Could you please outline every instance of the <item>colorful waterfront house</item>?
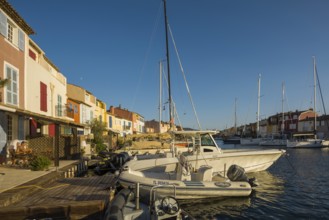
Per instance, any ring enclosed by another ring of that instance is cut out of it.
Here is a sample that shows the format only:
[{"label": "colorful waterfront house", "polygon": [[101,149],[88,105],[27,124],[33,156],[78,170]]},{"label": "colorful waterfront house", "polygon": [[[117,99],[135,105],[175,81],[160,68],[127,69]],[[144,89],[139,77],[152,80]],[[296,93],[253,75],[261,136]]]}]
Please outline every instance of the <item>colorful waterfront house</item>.
[{"label": "colorful waterfront house", "polygon": [[318,120],[317,129],[319,138],[329,139],[329,115],[323,115],[319,117],[318,116]]},{"label": "colorful waterfront house", "polygon": [[75,123],[80,123],[80,110],[79,105],[80,107],[81,102],[68,97],[67,102],[67,116],[73,119]]},{"label": "colorful waterfront house", "polygon": [[154,120],[146,121],[145,122],[145,127],[146,133],[159,133],[160,130],[159,121],[157,121],[153,119]]},{"label": "colorful waterfront house", "polygon": [[109,112],[110,114],[115,116],[116,118],[121,120],[120,125],[121,125],[120,132],[121,136],[124,136],[129,134],[133,134],[133,128],[132,124],[133,124],[132,120],[133,116],[132,117],[133,113],[128,110],[129,109],[121,108],[121,105],[120,105],[117,107],[110,106]]},{"label": "colorful waterfront house", "polygon": [[253,122],[255,123],[252,123],[245,125],[243,130],[242,135],[244,137],[256,137],[257,135],[257,123]]},{"label": "colorful waterfront house", "polygon": [[120,117],[113,114],[109,111],[107,111],[108,124],[107,128],[114,133],[119,133],[119,135],[122,131],[123,132],[121,124],[122,118],[120,118]]},{"label": "colorful waterfront house", "polygon": [[[312,110],[314,109],[310,109],[306,111],[301,113],[299,116],[298,121],[297,132],[300,133],[313,133],[315,129],[315,126],[314,121],[315,117],[318,117],[318,115],[317,113]],[[317,123],[318,125],[318,122]]]},{"label": "colorful waterfront house", "polygon": [[106,103],[98,99],[96,99],[96,105],[94,114],[94,118],[101,122],[104,122],[102,123],[108,124],[108,120],[107,113]]},{"label": "colorful waterfront house", "polygon": [[258,135],[259,137],[263,137],[267,135],[268,132],[267,127],[268,129],[267,124],[267,119],[261,119],[259,122],[259,131]]},{"label": "colorful waterfront house", "polygon": [[122,131],[121,135],[124,136],[133,134],[132,123],[132,121],[124,118],[122,118],[121,121]]},{"label": "colorful waterfront house", "polygon": [[133,134],[138,134],[145,133],[145,124],[144,117],[139,114],[135,112],[132,112],[132,116],[133,130]]},{"label": "colorful waterfront house", "polygon": [[273,115],[269,117],[268,116],[267,123],[267,135],[271,135],[278,134],[279,132],[279,126],[280,128],[279,119],[280,118],[279,114],[275,114],[277,115]]},{"label": "colorful waterfront house", "polygon": [[80,134],[87,135],[91,133],[90,129],[89,124],[94,118],[94,114],[96,106],[96,97],[90,92],[79,86],[67,83],[67,93],[68,99],[74,100],[75,102],[79,103],[79,115],[80,123],[86,126],[82,130],[78,130],[78,134]]},{"label": "colorful waterfront house", "polygon": [[145,127],[146,133],[164,133],[170,130],[170,124],[166,122],[161,121],[161,123],[158,122],[160,121],[157,121],[153,119],[154,120],[146,121],[145,122]]},{"label": "colorful waterfront house", "polygon": [[148,135],[149,134],[155,133],[155,131],[153,127],[149,127],[145,126],[145,131]]},{"label": "colorful waterfront house", "polygon": [[0,0],[0,83],[0,153],[2,151],[8,142],[14,139],[25,139],[28,118],[18,112],[18,110],[24,110],[26,105],[25,94],[26,72],[25,53],[27,49],[28,36],[34,34],[33,30],[16,11],[12,8],[8,2],[4,0]]},{"label": "colorful waterfront house", "polygon": [[[66,78],[60,73],[58,69],[46,56],[39,46],[29,38],[34,32],[11,6],[4,0],[0,0],[0,78],[7,81],[0,90],[0,135],[1,144],[0,148],[2,148],[12,140],[16,139],[23,140],[28,139],[30,147],[33,149],[34,153],[45,152],[45,148],[52,150],[53,146],[54,134],[59,138],[60,133],[71,132],[71,127],[77,127],[79,126],[66,116]],[[62,150],[61,156],[65,156]],[[63,145],[61,149],[64,149]]]},{"label": "colorful waterfront house", "polygon": [[42,50],[36,43],[29,39],[28,46],[28,51],[26,59],[26,71],[27,69],[26,79],[28,83],[26,83],[26,104],[25,113],[31,115],[30,124],[30,137],[36,137],[42,135],[48,135],[54,138],[55,134],[55,124],[57,123],[62,124],[63,134],[72,134],[72,128],[75,125],[70,123],[75,121],[67,115],[68,111],[67,110],[66,78],[52,62],[47,58]]}]

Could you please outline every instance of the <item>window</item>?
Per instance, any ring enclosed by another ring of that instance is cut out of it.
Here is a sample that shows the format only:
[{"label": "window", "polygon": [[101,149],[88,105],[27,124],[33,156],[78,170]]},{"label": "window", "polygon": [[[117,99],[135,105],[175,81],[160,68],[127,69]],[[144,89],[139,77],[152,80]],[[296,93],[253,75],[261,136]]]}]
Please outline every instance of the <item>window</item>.
[{"label": "window", "polygon": [[12,44],[13,42],[13,26],[9,23],[8,24],[7,38],[9,42],[10,41]]},{"label": "window", "polygon": [[109,127],[112,128],[112,116],[109,116]]},{"label": "window", "polygon": [[205,134],[201,135],[201,145],[204,146],[216,146],[209,134]]},{"label": "window", "polygon": [[62,98],[59,94],[57,97],[57,106],[58,104],[57,112],[58,110],[57,115],[58,116],[63,116],[62,113]]},{"label": "window", "polygon": [[41,82],[40,83],[40,110],[46,112],[47,112],[47,85]]},{"label": "window", "polygon": [[88,102],[90,101],[90,97],[89,94],[85,94],[85,101]]},{"label": "window", "polygon": [[18,82],[18,71],[12,67],[8,65],[6,65],[6,76],[9,81],[6,86],[6,103],[9,104],[13,105],[18,106],[18,90],[19,86]]},{"label": "window", "polygon": [[7,37],[7,18],[5,14],[0,11],[0,34],[4,36],[5,37]]},{"label": "window", "polygon": [[90,121],[93,120],[94,116],[93,117],[93,112],[94,111],[90,110]]},{"label": "window", "polygon": [[29,50],[29,56],[34,60],[36,60],[36,53],[30,49]]},{"label": "window", "polygon": [[74,105],[74,113],[78,113],[78,109],[77,105]]}]

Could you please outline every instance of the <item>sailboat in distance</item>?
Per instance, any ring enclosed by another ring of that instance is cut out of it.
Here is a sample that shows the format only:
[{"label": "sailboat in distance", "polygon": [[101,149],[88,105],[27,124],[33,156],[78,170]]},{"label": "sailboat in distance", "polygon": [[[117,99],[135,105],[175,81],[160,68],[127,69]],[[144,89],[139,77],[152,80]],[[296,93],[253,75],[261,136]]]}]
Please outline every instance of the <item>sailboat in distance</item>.
[{"label": "sailboat in distance", "polygon": [[259,145],[261,138],[259,136],[259,129],[260,111],[260,90],[261,78],[261,74],[259,74],[258,83],[258,90],[257,113],[257,122],[256,133],[256,137],[245,137],[240,139],[240,144],[243,145]]},{"label": "sailboat in distance", "polygon": [[[317,123],[316,102],[316,97],[317,79],[317,75],[315,58],[313,55],[313,68],[314,88],[314,104],[313,108],[314,114],[314,119],[313,124],[314,122],[313,129],[314,127],[313,134],[296,134],[294,135],[293,140],[287,140],[287,147],[290,148],[317,148],[328,147],[329,145],[329,141],[323,139],[317,138]],[[310,138],[302,139],[297,138],[299,137],[303,137],[306,136],[310,136]]]},{"label": "sailboat in distance", "polygon": [[[285,129],[284,110],[284,103],[285,85],[283,81],[282,86],[282,107],[281,126],[281,133],[279,134],[272,134],[271,136],[263,138],[262,139],[259,144],[259,145],[264,146],[286,146],[287,142],[287,139],[285,134],[284,133]],[[277,117],[279,118],[279,116]],[[281,120],[277,120],[279,121]]]}]

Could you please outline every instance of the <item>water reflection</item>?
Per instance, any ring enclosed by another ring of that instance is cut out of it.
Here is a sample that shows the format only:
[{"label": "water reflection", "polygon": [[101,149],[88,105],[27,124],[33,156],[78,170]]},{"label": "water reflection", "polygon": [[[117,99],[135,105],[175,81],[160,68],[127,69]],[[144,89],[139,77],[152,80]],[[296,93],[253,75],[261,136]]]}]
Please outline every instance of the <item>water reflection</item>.
[{"label": "water reflection", "polygon": [[284,189],[284,180],[273,175],[267,171],[260,172],[248,174],[249,177],[256,177],[260,185],[254,189],[252,194],[248,197],[231,198],[219,199],[209,199],[204,201],[182,202],[181,204],[182,208],[183,208],[193,216],[198,219],[213,219],[234,218],[243,217],[244,213],[249,207],[256,208],[259,204],[263,204],[265,203],[269,205],[275,204],[278,198],[282,193]]}]

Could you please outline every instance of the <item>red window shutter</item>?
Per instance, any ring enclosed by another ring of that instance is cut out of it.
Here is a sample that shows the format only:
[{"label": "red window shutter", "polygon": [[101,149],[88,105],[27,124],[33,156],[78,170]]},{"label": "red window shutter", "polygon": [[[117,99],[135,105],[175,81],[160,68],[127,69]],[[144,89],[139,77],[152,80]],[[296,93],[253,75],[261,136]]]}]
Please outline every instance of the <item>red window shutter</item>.
[{"label": "red window shutter", "polygon": [[36,60],[36,55],[33,51],[29,49],[29,56],[34,60]]},{"label": "red window shutter", "polygon": [[47,127],[49,127],[49,131],[47,132],[49,132],[49,136],[51,137],[55,137],[55,124],[51,124]]},{"label": "red window shutter", "polygon": [[47,85],[41,82],[40,83],[40,110],[46,112],[47,112]]}]

